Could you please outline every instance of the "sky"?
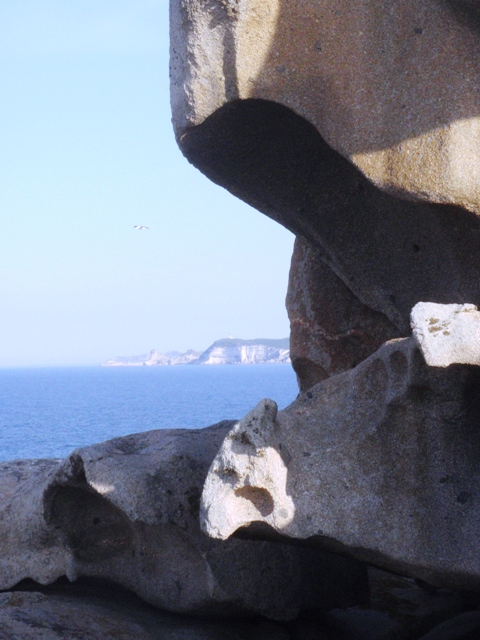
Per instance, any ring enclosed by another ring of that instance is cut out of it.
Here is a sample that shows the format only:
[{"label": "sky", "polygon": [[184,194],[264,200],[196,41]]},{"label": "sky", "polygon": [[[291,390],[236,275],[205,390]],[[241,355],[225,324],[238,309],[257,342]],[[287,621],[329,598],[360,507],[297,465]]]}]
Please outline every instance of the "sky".
[{"label": "sky", "polygon": [[[0,307],[0,367],[53,366],[97,364],[113,356],[142,354],[154,348],[161,352],[206,349],[213,341],[230,335],[243,339],[287,337],[289,325],[284,303],[293,243],[292,234],[208,180],[183,157],[174,141],[169,100],[168,59],[168,0],[17,0],[0,3],[0,120]],[[151,229],[136,232],[133,225],[146,225]]]}]

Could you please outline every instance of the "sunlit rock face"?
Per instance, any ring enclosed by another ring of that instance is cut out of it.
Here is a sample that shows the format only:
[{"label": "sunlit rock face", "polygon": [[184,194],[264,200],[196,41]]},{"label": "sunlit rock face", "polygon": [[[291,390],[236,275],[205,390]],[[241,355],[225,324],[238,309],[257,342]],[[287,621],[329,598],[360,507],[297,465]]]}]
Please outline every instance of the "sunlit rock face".
[{"label": "sunlit rock face", "polygon": [[480,412],[479,394],[480,368],[456,364],[446,368],[428,368],[413,337],[390,341],[353,369],[316,385],[277,415],[275,402],[264,400],[230,431],[209,470],[202,497],[202,526],[209,535],[224,539],[240,528],[260,522],[279,533],[326,548],[347,552],[366,562],[440,586],[480,589],[480,566],[478,549],[480,477],[478,435]]},{"label": "sunlit rock face", "polygon": [[198,125],[222,106],[237,99],[257,98],[276,102],[289,108],[312,124],[330,146],[358,167],[369,180],[383,190],[408,198],[458,205],[479,213],[480,153],[477,142],[480,132],[478,88],[480,84],[479,11],[475,0],[408,0],[404,2],[380,3],[363,0],[353,3],[349,0],[292,2],[285,0],[171,0],[171,42],[172,100],[174,123],[179,139],[190,127]]},{"label": "sunlit rock face", "polygon": [[0,464],[0,590],[9,589],[27,577],[46,585],[65,575],[72,581],[79,577],[107,579],[128,589],[155,606],[169,611],[202,615],[241,616],[261,614],[272,619],[286,620],[294,618],[300,610],[348,606],[363,601],[367,591],[365,570],[358,563],[318,551],[274,542],[233,539],[224,543],[205,536],[199,527],[199,506],[201,491],[210,464],[233,423],[228,421],[202,430],[161,430],[135,434],[77,450],[65,460],[15,461]]},{"label": "sunlit rock face", "polygon": [[289,339],[283,339],[245,340],[230,338],[215,341],[195,362],[194,365],[242,364],[277,364],[290,362],[289,349]]},{"label": "sunlit rock face", "polygon": [[172,0],[172,100],[173,120],[180,147],[190,161],[213,180],[309,242],[320,257],[366,307],[385,316],[403,336],[410,334],[409,312],[418,301],[480,304],[479,148],[477,142],[480,75],[478,14],[464,3],[434,0],[400,3],[345,2],[217,1]]}]

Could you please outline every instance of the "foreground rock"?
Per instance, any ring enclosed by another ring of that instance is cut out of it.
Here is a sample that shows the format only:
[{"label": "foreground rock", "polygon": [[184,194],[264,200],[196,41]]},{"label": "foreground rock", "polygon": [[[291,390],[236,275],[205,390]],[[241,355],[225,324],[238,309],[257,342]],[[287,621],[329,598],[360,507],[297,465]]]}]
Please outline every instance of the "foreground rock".
[{"label": "foreground rock", "polygon": [[420,302],[412,309],[411,322],[414,336],[429,366],[445,367],[456,363],[480,365],[480,313],[475,305],[467,304],[460,305],[456,304],[444,305],[433,303]]},{"label": "foreground rock", "polygon": [[220,621],[215,622],[184,617],[157,611],[127,597],[116,597],[107,598],[99,596],[78,596],[17,591],[0,593],[0,640],[104,640],[108,638],[121,640],[289,640],[285,630],[270,622]]},{"label": "foreground rock", "polygon": [[347,551],[359,559],[435,585],[462,588],[480,588],[480,562],[478,551],[480,476],[478,469],[477,431],[480,414],[479,395],[480,369],[455,364],[446,369],[428,368],[413,338],[389,342],[354,369],[318,384],[277,415],[275,402],[264,400],[230,431],[209,471],[202,498],[203,529],[210,535],[225,539],[240,527],[260,522],[287,536],[308,540],[322,547]]},{"label": "foreground rock", "polygon": [[201,489],[209,467],[232,423],[225,422],[203,430],[154,431],[132,435],[77,450],[64,461],[23,461],[0,464],[0,474],[6,487],[0,507],[0,589],[8,589],[27,577],[46,585],[65,575],[71,580],[84,576],[106,578],[133,591],[147,602],[171,611],[209,615],[245,615],[256,613],[275,619],[291,619],[303,608],[333,608],[363,601],[367,590],[365,571],[355,563],[310,549],[303,549],[278,543],[232,539],[225,543],[209,539],[199,529],[199,504]]}]

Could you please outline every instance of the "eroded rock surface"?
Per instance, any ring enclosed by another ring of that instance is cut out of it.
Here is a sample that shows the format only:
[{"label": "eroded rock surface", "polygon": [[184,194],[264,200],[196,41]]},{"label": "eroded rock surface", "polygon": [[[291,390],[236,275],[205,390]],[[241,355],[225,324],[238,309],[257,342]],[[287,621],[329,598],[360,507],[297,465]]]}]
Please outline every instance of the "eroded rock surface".
[{"label": "eroded rock surface", "polygon": [[360,559],[438,586],[480,588],[480,568],[478,548],[480,478],[478,436],[480,370],[476,367],[453,365],[446,369],[428,368],[412,337],[388,342],[353,370],[331,377],[300,396],[293,404],[277,415],[275,402],[264,400],[230,431],[209,472],[202,497],[202,516],[204,529],[212,536],[226,538],[237,529],[260,521],[284,535],[316,542],[320,546],[345,550]]},{"label": "eroded rock surface", "polygon": [[[402,336],[410,335],[409,312],[418,301],[480,305],[480,152],[475,141],[479,136],[480,36],[478,13],[470,3],[451,0],[420,0],[386,5],[363,1],[289,3],[285,0],[211,0],[171,0],[172,112],[178,142],[186,157],[208,177],[306,240],[364,307],[387,318]],[[322,363],[307,367],[314,378],[322,374]],[[315,337],[307,351],[318,351]],[[378,332],[385,328],[385,321],[379,321]]]},{"label": "eroded rock surface", "polygon": [[134,592],[151,604],[171,611],[223,616],[261,614],[274,619],[290,619],[302,608],[329,608],[363,601],[367,591],[365,570],[356,563],[313,550],[270,542],[233,539],[224,543],[207,538],[199,528],[199,503],[201,491],[209,466],[232,423],[227,421],[203,430],[162,430],[136,434],[77,450],[64,461],[33,461],[1,463],[0,474],[8,488],[0,505],[0,589],[9,589],[26,577],[46,585],[65,574],[71,581],[80,576],[106,578]]},{"label": "eroded rock surface", "polygon": [[295,242],[290,271],[286,304],[291,326],[290,345],[290,357],[299,382],[300,390],[305,391],[326,378],[354,367],[374,352],[386,341],[400,336],[398,330],[385,316],[366,307],[328,266],[307,241],[298,237]]},{"label": "eroded rock surface", "polygon": [[332,148],[356,165],[369,180],[384,190],[406,197],[440,203],[456,204],[479,213],[480,152],[475,141],[480,134],[478,89],[480,85],[479,14],[474,1],[446,0],[410,0],[399,3],[374,3],[364,0],[352,4],[349,0],[292,3],[286,0],[213,0],[207,3],[197,0],[171,0],[171,50],[172,106],[175,126],[179,138],[189,128],[200,124],[223,105],[238,99],[264,99],[288,107],[312,124]]}]

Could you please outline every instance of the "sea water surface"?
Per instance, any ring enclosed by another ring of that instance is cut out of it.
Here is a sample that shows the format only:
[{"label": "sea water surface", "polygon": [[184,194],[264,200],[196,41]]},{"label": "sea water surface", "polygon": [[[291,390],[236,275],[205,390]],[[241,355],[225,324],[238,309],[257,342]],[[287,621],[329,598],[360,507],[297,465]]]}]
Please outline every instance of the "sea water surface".
[{"label": "sea water surface", "polygon": [[135,432],[169,428],[202,428],[224,419],[240,419],[264,397],[273,398],[282,409],[294,400],[298,392],[295,374],[289,364],[271,365],[242,365],[139,367],[91,367],[12,369],[0,369],[0,461],[24,458],[65,457],[76,448]]}]

